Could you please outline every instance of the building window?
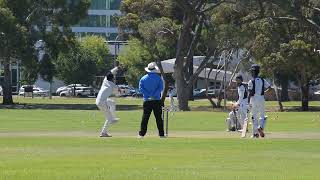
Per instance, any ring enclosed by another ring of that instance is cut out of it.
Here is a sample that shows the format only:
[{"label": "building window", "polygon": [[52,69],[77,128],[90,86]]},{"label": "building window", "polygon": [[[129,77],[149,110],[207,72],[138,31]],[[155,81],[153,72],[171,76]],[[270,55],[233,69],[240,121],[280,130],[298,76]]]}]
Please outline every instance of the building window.
[{"label": "building window", "polygon": [[90,9],[101,10],[106,10],[107,4],[106,5],[107,1],[106,3],[107,0],[91,0],[91,5]]},{"label": "building window", "polygon": [[120,10],[121,0],[91,0],[91,5],[90,9],[95,10],[119,10],[119,8]]},{"label": "building window", "polygon": [[119,10],[120,9],[121,1],[122,0],[109,0],[110,4],[110,10]]},{"label": "building window", "polygon": [[117,27],[117,20],[116,16],[112,16],[98,15],[90,15],[85,19],[80,22],[80,27]]}]

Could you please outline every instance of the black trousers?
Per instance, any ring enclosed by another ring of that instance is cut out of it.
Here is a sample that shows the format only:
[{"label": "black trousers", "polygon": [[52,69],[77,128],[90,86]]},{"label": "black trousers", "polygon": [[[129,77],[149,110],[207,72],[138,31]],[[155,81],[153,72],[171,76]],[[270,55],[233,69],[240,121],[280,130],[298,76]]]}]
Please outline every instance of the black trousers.
[{"label": "black trousers", "polygon": [[164,130],[162,116],[162,108],[161,101],[159,100],[156,100],[152,101],[145,101],[143,104],[143,114],[141,124],[141,128],[138,135],[143,136],[147,133],[147,128],[149,119],[152,111],[153,111],[156,121],[158,130],[159,132],[159,136],[164,136]]}]

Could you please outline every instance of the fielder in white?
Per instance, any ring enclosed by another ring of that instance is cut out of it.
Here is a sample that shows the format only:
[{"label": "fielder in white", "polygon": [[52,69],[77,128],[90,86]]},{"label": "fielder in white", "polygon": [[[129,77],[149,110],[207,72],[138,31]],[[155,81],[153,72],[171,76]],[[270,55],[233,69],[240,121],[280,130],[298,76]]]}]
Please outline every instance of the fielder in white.
[{"label": "fielder in white", "polygon": [[241,75],[237,75],[239,76],[236,76],[236,81],[238,86],[237,91],[238,89],[238,100],[236,104],[237,110],[238,108],[237,114],[238,120],[241,126],[241,130],[243,127],[244,121],[246,120],[248,111],[248,94],[247,85],[243,83],[243,78]]},{"label": "fielder in white", "polygon": [[238,119],[237,111],[237,107],[236,105],[232,105],[232,110],[229,114],[227,119],[226,120],[227,130],[228,132],[232,131],[236,131],[242,128],[240,128],[241,125]]},{"label": "fielder in white", "polygon": [[[263,137],[265,136],[264,131],[266,121],[265,112],[265,101],[264,94],[271,89],[271,87],[269,83],[264,79],[260,77],[259,78],[260,66],[255,64],[253,65],[252,65],[250,70],[253,77],[253,79],[249,81],[248,85],[249,95],[249,100],[251,108],[252,117],[253,129],[253,136],[251,137],[256,138]],[[258,116],[259,118],[260,121],[258,121]]]},{"label": "fielder in white", "polygon": [[119,90],[118,89],[117,85],[113,82],[114,80],[114,75],[117,71],[114,69],[105,77],[100,90],[97,96],[96,100],[96,104],[100,110],[104,112],[105,118],[105,122],[102,128],[101,132],[100,137],[113,137],[108,133],[108,129],[110,125],[116,123],[114,122],[118,122],[119,118],[117,118],[115,114],[116,106],[115,101],[109,98],[112,94],[117,92]]}]

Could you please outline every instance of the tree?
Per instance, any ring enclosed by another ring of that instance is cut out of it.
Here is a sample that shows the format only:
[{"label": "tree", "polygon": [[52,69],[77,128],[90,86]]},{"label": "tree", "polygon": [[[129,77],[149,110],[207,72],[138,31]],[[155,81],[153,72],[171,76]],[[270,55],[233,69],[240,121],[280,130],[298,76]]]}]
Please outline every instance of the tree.
[{"label": "tree", "polygon": [[0,10],[0,59],[3,63],[4,67],[4,73],[3,96],[3,104],[12,104],[13,102],[12,96],[11,79],[11,74],[10,65],[11,61],[17,61],[17,59],[21,57],[22,51],[26,45],[26,38],[27,34],[26,30],[17,20],[14,16],[10,9],[5,6],[4,3],[1,3]]},{"label": "tree", "polygon": [[[201,35],[206,22],[210,21],[210,12],[225,1],[215,1],[215,3],[207,1],[156,1],[152,0],[142,1],[125,0],[122,5],[122,10],[125,14],[125,16],[119,20],[119,27],[124,30],[121,32],[132,32],[134,37],[136,37],[149,47],[155,47],[149,44],[155,44],[153,39],[157,38],[158,32],[163,32],[167,36],[162,36],[159,40],[169,38],[176,41],[168,46],[175,51],[173,56],[176,57],[174,72],[174,76],[176,84],[178,96],[179,106],[180,110],[188,110],[188,102],[193,86],[193,84],[198,77],[199,73],[204,69],[207,63],[215,53],[219,54],[219,49],[225,45],[218,46],[220,45],[207,41],[203,41],[209,44],[203,44],[205,51],[200,54],[207,56],[196,72],[193,72],[193,56],[197,53],[196,49],[199,44]],[[155,24],[162,24],[158,22],[166,22],[165,18],[170,19],[178,28],[174,34],[172,28],[166,28],[163,23],[161,28],[151,28],[154,30],[148,31],[151,36],[144,32],[147,28],[141,31],[143,24],[149,24],[145,27],[160,27]],[[155,48],[148,52],[154,56],[156,60],[161,58],[159,48]],[[160,21],[160,15],[162,18]],[[156,29],[159,31],[154,31]],[[145,40],[147,39],[152,41]]]},{"label": "tree", "polygon": [[[253,51],[255,59],[262,64],[266,74],[273,78],[276,86],[281,82],[285,82],[284,85],[287,85],[288,80],[296,80],[301,88],[302,97],[301,98],[303,111],[308,109],[308,86],[309,82],[305,82],[316,78],[318,73],[312,67],[318,67],[316,61],[312,60],[316,54],[314,53],[314,49],[318,49],[320,43],[315,39],[319,38],[318,30],[309,24],[308,20],[317,22],[317,12],[315,12],[316,6],[309,1],[289,1],[290,6],[284,5],[279,2],[275,3],[273,7],[269,8],[265,3],[262,8],[264,13],[262,18],[257,19],[251,22],[249,26],[251,32],[254,37],[253,46]],[[300,73],[300,71],[291,71],[295,69],[299,70],[303,69],[312,74],[306,73]],[[298,52],[302,53],[304,50],[304,55],[298,55],[294,57],[290,55]],[[291,20],[286,17],[300,17],[295,20]],[[280,98],[277,92],[276,90],[277,98]],[[266,11],[268,8],[271,12]],[[282,85],[282,90],[285,88]],[[288,77],[293,77],[289,79]]]},{"label": "tree", "polygon": [[60,52],[64,50],[69,49],[74,41],[74,35],[71,30],[70,26],[77,23],[82,18],[86,16],[90,3],[88,0],[39,0],[32,1],[18,0],[13,1],[5,0],[0,0],[0,6],[2,13],[0,14],[1,24],[0,31],[2,35],[1,47],[4,51],[3,55],[0,56],[0,59],[4,59],[5,69],[4,98],[3,104],[12,104],[11,81],[9,65],[10,67],[10,60],[17,59],[24,66],[23,69],[28,72],[22,74],[29,76],[23,79],[30,81],[37,75],[30,73],[37,73],[34,67],[35,57],[34,49],[33,47],[36,41],[42,39],[46,44],[49,51],[47,52],[51,60],[55,60]]},{"label": "tree", "polygon": [[109,48],[106,42],[105,43],[105,39],[98,36],[87,36],[81,39],[81,41],[80,46],[85,49],[86,49],[91,52],[98,55],[97,64],[97,71],[96,75],[105,75],[105,73],[109,70],[113,68],[113,62],[112,57],[111,57]]},{"label": "tree", "polygon": [[[315,66],[310,55],[315,49],[319,49],[319,41],[317,41],[320,35],[315,25],[315,24],[319,23],[319,14],[318,10],[319,6],[319,2],[309,0],[305,1],[299,0],[288,0],[280,1],[264,0],[266,1],[257,0],[253,1],[249,0],[243,0],[231,6],[232,11],[223,11],[222,15],[223,21],[227,20],[236,22],[243,30],[248,32],[246,36],[241,37],[247,39],[247,43],[242,45],[248,49],[251,49],[254,60],[262,64],[263,74],[273,79],[277,96],[280,108],[281,106],[281,98],[279,94],[277,86],[282,85],[282,91],[288,84],[288,80],[301,81],[301,76],[305,79],[313,79],[317,77],[317,73],[312,70],[311,65]],[[305,54],[305,57],[297,56],[294,61],[293,62],[288,53],[293,53],[299,49],[304,49],[305,53],[309,51],[309,57]],[[305,101],[302,105],[302,109],[307,110],[307,87],[304,88],[301,88],[305,95],[302,95],[302,102]],[[307,76],[305,72],[304,74],[294,72],[291,70],[297,68],[299,66],[309,72],[314,72],[312,76]],[[297,41],[302,41],[306,46],[303,45],[293,48],[291,43],[296,42]],[[304,58],[311,59],[300,64],[298,58]],[[287,47],[287,51],[283,51],[283,47],[287,46],[292,47],[292,49]],[[305,82],[301,85],[308,85],[308,82]],[[296,66],[295,62],[296,62],[300,65]],[[300,77],[295,76],[299,74]]]},{"label": "tree", "polygon": [[[103,39],[98,37],[91,36],[86,38],[81,41],[77,41],[74,48],[70,49],[69,52],[64,52],[59,54],[56,64],[57,68],[58,77],[65,82],[70,84],[73,83],[92,85],[99,69],[104,72],[108,68],[106,65],[107,57],[110,57],[107,45],[106,44]],[[109,61],[109,67],[111,62]]]},{"label": "tree", "polygon": [[134,87],[138,87],[138,79],[140,79],[141,78],[144,73],[145,75],[144,68],[145,68],[147,64],[153,61],[152,56],[148,50],[144,46],[140,40],[136,39],[131,39],[128,43],[128,44],[118,58],[119,62],[123,64],[126,68],[126,80],[127,80],[129,84],[133,85]]},{"label": "tree", "polygon": [[[165,87],[163,92],[162,101],[164,101],[169,87],[169,81],[162,68],[160,61],[174,57],[175,51],[174,47],[176,43],[179,26],[169,17],[168,8],[171,1],[150,1],[137,3],[133,1],[123,1],[122,8],[127,14],[119,20],[120,33],[130,32],[132,37],[132,41],[130,41],[129,46],[124,53],[120,55],[119,60],[127,67],[127,79],[132,84],[136,86],[141,75],[137,72],[142,72],[144,67],[150,62],[155,61],[158,65],[165,82]],[[140,12],[144,10],[144,14]],[[139,59],[142,61],[138,63]],[[131,60],[135,58],[135,61]],[[135,62],[135,64],[131,63]]]},{"label": "tree", "polygon": [[320,61],[320,56],[318,52],[314,51],[314,48],[312,44],[309,44],[302,40],[293,40],[288,43],[281,44],[280,54],[288,60],[288,64],[291,70],[295,71],[295,77],[298,81],[298,83],[301,89],[301,102],[303,112],[308,110],[309,95],[309,91],[310,81],[314,79],[319,76]]},{"label": "tree", "polygon": [[45,81],[49,82],[50,86],[49,90],[49,94],[50,100],[52,97],[52,90],[51,86],[53,82],[54,75],[56,74],[56,68],[51,59],[49,55],[50,54],[44,54],[44,55],[39,64],[39,73],[41,78]]},{"label": "tree", "polygon": [[98,58],[98,56],[90,51],[86,49],[79,47],[77,47],[73,49],[68,53],[61,53],[58,58],[57,61],[58,77],[66,83],[70,84],[73,83],[84,84],[91,85],[94,80],[95,74],[97,70],[97,65],[96,65]]}]

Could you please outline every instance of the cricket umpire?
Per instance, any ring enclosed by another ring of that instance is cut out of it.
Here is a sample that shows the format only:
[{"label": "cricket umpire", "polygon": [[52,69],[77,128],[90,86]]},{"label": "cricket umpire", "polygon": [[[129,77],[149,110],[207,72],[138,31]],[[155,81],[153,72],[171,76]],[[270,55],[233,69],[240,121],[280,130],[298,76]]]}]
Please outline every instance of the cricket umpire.
[{"label": "cricket umpire", "polygon": [[156,121],[157,126],[159,133],[160,138],[164,138],[164,130],[162,116],[162,107],[160,97],[161,99],[161,93],[163,90],[163,83],[162,79],[159,74],[159,69],[156,64],[157,63],[149,63],[145,70],[148,73],[140,79],[139,85],[139,89],[143,95],[143,114],[141,123],[141,127],[139,133],[138,138],[143,138],[147,132],[147,128],[149,119],[152,111],[153,111]]}]

